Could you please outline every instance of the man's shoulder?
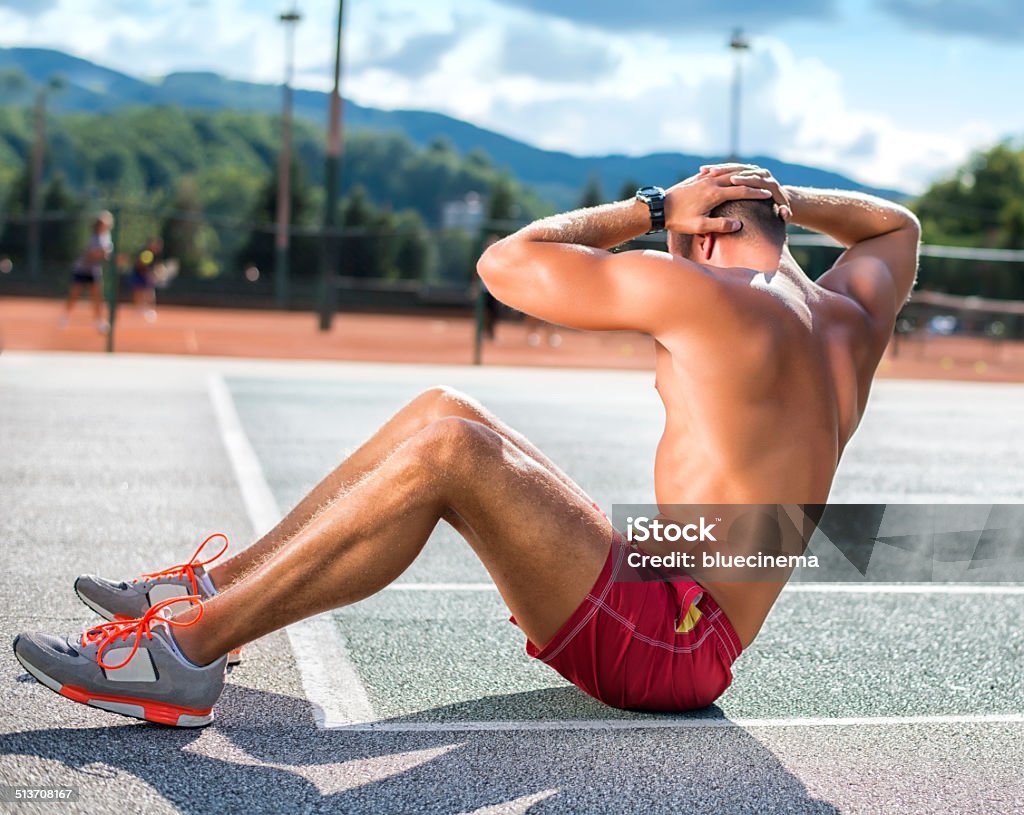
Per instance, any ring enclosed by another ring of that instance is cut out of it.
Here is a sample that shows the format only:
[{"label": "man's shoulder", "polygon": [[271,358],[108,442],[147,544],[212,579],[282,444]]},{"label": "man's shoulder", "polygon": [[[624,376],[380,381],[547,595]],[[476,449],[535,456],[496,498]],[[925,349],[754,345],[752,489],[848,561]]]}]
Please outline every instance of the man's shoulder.
[{"label": "man's shoulder", "polygon": [[672,274],[692,274],[707,277],[710,273],[707,267],[685,258],[675,255],[663,250],[641,249],[615,253],[615,257],[624,263],[634,264],[638,267],[657,273]]},{"label": "man's shoulder", "polygon": [[896,289],[888,267],[884,260],[871,256],[865,256],[836,264],[815,282],[824,289],[843,298],[864,312],[879,329],[890,333],[896,317],[894,306],[896,298]]},{"label": "man's shoulder", "polygon": [[651,250],[635,250],[615,254],[616,262],[624,274],[620,277],[623,284],[642,291],[650,299],[678,304],[682,301],[696,303],[702,302],[719,287],[719,283],[708,267],[663,251]]}]

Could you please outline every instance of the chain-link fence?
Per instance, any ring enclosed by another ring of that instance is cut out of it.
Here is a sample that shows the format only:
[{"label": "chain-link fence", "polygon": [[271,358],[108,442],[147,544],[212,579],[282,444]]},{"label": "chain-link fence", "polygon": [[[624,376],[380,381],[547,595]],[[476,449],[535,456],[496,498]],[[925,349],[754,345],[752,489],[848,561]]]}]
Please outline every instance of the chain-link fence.
[{"label": "chain-link fence", "polygon": [[[108,269],[117,269],[121,297],[128,297],[131,275],[143,254],[157,245],[156,293],[161,302],[217,306],[312,309],[318,306],[325,280],[336,288],[339,309],[407,309],[432,306],[471,307],[475,266],[484,241],[483,229],[427,229],[419,221],[382,227],[373,224],[339,227],[327,233],[315,226],[292,225],[283,243],[275,225],[175,212],[158,213],[138,207],[112,204],[105,207],[114,214],[114,253]],[[22,215],[0,215],[0,295],[61,296],[67,291],[74,268],[86,246],[99,209],[41,213],[36,219]]]},{"label": "chain-link fence", "polygon": [[[185,212],[159,212],[132,204],[107,204],[114,215],[114,256],[107,269],[116,269],[118,298],[130,298],[132,274],[142,254],[157,238],[165,274],[156,276],[156,296],[163,303],[234,307],[321,309],[326,291],[331,309],[394,311],[445,309],[472,313],[479,291],[473,271],[488,236],[509,234],[522,224],[512,222],[484,223],[471,228],[426,228],[421,221],[341,226],[326,234],[317,226],[292,225],[284,252],[275,225]],[[1000,339],[1024,337],[1024,251],[923,246],[917,293],[901,314],[899,330],[905,333],[966,333]],[[37,217],[0,213],[0,295],[64,296],[74,267],[86,246],[98,208],[42,213]],[[790,237],[792,254],[813,279],[832,266],[842,249],[821,236],[797,234]],[[649,235],[630,244],[642,248],[664,248],[664,238]]]}]

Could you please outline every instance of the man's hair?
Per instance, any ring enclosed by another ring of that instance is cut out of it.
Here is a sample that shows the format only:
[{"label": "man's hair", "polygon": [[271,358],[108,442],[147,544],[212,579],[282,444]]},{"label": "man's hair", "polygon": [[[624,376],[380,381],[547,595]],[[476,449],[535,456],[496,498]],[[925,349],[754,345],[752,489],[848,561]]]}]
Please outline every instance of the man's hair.
[{"label": "man's hair", "polygon": [[[782,247],[786,239],[786,222],[779,216],[777,204],[770,200],[753,200],[745,199],[728,201],[711,210],[709,217],[717,218],[721,217],[734,219],[740,221],[741,227],[737,232],[723,233],[718,237],[732,237],[744,239],[765,241],[776,247]],[[693,236],[675,233],[669,233],[669,249],[677,254],[689,258],[692,252]]]}]

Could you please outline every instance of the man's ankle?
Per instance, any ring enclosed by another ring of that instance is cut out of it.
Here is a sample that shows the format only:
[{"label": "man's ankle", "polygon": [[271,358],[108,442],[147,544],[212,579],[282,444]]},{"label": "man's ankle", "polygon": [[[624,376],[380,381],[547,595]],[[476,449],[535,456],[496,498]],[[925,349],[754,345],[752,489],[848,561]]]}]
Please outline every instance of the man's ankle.
[{"label": "man's ankle", "polygon": [[[217,653],[211,655],[204,642],[204,638],[196,635],[191,626],[178,626],[168,625],[168,631],[171,640],[181,656],[186,660],[196,666],[203,667],[218,659],[223,654]],[[177,622],[188,622],[196,616],[197,611],[194,607],[173,618]]]},{"label": "man's ankle", "polygon": [[205,574],[215,591],[219,592],[228,585],[230,581],[229,577],[225,572],[222,564],[205,570]]}]

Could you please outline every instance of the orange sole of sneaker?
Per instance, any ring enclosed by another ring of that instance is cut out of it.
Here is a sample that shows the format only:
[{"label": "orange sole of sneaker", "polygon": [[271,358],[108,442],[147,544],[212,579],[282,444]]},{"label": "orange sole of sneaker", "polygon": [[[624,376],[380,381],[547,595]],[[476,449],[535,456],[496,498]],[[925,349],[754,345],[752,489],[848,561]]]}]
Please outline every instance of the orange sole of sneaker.
[{"label": "orange sole of sneaker", "polygon": [[199,727],[211,723],[214,719],[212,708],[203,709],[191,708],[129,697],[99,694],[71,685],[63,685],[58,692],[63,696],[74,701],[108,711],[165,725],[181,727]]}]

